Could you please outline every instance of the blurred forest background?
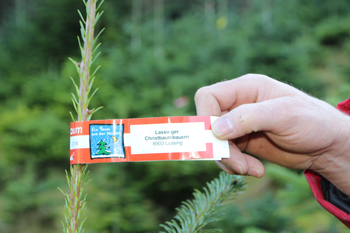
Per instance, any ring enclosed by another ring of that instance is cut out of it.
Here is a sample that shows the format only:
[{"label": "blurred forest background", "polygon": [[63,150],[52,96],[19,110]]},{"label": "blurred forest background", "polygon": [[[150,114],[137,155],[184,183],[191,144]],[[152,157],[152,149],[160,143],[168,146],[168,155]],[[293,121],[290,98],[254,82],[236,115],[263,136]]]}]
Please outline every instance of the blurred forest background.
[{"label": "blurred forest background", "polygon": [[[92,107],[103,105],[103,109],[94,115],[94,119],[126,118],[160,116],[195,115],[194,94],[198,88],[249,73],[261,73],[286,82],[334,105],[350,96],[350,1],[346,0],[191,0],[129,0],[106,0],[102,8],[106,10],[98,27],[107,29],[100,38],[102,54],[96,63],[102,65],[94,85],[101,88],[91,102]],[[61,224],[63,220],[64,198],[57,187],[67,190],[64,170],[69,168],[69,124],[71,120],[68,112],[73,110],[70,93],[74,91],[70,76],[76,77],[75,69],[67,57],[79,59],[77,36],[79,32],[79,18],[77,8],[84,12],[81,0],[0,0],[0,233],[22,232],[31,233],[42,233],[61,232]],[[217,176],[220,169],[212,162],[166,162],[103,164],[89,166],[91,182],[87,186],[88,201],[86,233],[133,233],[158,232],[160,223],[171,219],[182,200],[192,198],[192,190],[204,186],[206,182]],[[247,178],[248,187],[221,216],[224,221],[212,224],[226,232],[346,232],[345,227],[317,204],[301,172],[289,170],[267,163],[267,174],[261,179]]]}]

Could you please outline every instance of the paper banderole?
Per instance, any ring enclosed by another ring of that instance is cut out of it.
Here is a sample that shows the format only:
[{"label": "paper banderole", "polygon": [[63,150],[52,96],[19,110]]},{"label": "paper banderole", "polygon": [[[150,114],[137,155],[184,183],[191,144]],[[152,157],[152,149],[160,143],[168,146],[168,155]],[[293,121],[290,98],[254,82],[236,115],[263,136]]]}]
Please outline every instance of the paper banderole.
[{"label": "paper banderole", "polygon": [[105,163],[118,162],[157,161],[173,160],[219,160],[229,157],[229,148],[227,140],[219,140],[212,134],[211,125],[217,118],[212,116],[186,116],[184,117],[162,117],[150,118],[118,119],[100,120],[72,122],[70,130],[70,164],[77,164]]}]

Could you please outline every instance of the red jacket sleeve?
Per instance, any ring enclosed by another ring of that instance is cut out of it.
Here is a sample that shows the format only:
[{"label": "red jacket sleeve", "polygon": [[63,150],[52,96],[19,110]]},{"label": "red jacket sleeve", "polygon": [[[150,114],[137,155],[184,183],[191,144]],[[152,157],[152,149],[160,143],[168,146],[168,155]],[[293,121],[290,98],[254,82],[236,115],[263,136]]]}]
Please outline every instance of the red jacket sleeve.
[{"label": "red jacket sleeve", "polygon": [[[350,228],[350,215],[343,211],[324,199],[324,197],[321,186],[321,178],[319,174],[311,170],[305,170],[305,172],[304,173],[312,191],[316,199],[320,204],[323,207],[332,214],[336,217],[342,222],[349,228]],[[338,109],[347,114],[350,115],[350,98],[342,102],[337,105],[337,109]]]}]

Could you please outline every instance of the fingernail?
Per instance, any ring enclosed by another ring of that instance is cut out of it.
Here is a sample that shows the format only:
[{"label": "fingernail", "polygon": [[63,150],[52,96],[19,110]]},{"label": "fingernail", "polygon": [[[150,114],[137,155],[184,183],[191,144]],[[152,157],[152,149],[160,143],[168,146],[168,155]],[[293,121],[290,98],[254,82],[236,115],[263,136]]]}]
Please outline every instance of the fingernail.
[{"label": "fingernail", "polygon": [[260,178],[261,176],[261,174],[259,170],[254,168],[249,168],[248,174],[252,176]]},{"label": "fingernail", "polygon": [[243,174],[242,170],[242,167],[240,165],[236,164],[231,164],[233,165],[230,164],[231,167],[238,173],[242,175]]},{"label": "fingernail", "polygon": [[232,121],[227,117],[224,116],[220,118],[213,122],[212,126],[212,130],[214,133],[215,134],[219,136],[224,136],[234,131],[234,129]]}]

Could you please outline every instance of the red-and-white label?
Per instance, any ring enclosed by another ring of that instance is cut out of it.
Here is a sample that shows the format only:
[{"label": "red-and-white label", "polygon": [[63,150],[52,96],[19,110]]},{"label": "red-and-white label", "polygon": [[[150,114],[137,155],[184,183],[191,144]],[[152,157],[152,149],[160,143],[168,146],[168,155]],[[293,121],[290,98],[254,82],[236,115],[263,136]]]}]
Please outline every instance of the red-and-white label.
[{"label": "red-and-white label", "polygon": [[100,120],[77,122],[72,122],[70,132],[70,164],[77,164],[119,162],[152,161],[169,160],[219,160],[229,157],[229,148],[227,140],[220,140],[215,137],[211,130],[211,123],[218,117],[202,116],[190,116],[188,117],[170,117],[148,118],[124,119]]}]

